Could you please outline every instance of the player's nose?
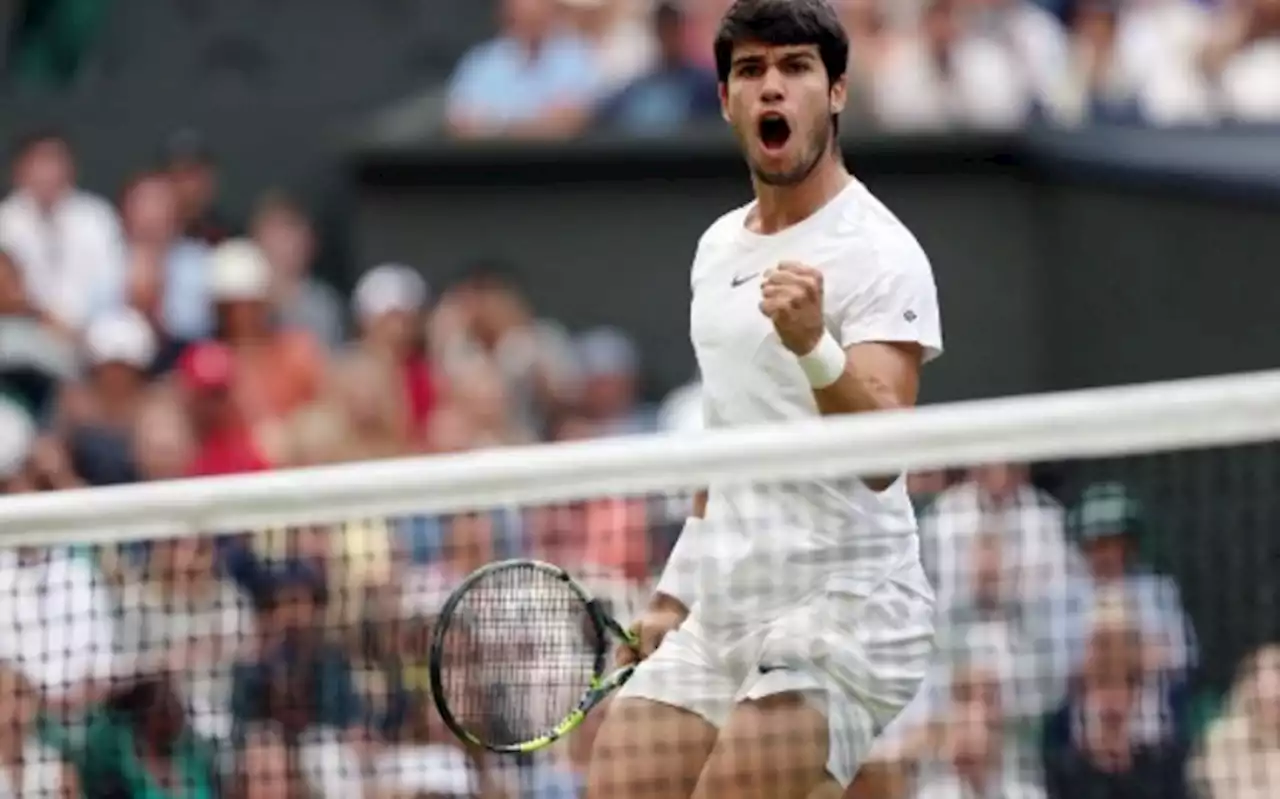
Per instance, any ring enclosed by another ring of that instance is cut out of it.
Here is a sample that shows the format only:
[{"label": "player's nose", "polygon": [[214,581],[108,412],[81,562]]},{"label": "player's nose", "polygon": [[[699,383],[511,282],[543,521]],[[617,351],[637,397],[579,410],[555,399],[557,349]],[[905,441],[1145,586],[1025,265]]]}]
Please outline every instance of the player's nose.
[{"label": "player's nose", "polygon": [[784,89],[785,85],[780,71],[775,68],[771,68],[766,71],[762,82],[760,98],[762,103],[772,104],[781,102],[785,95]]}]

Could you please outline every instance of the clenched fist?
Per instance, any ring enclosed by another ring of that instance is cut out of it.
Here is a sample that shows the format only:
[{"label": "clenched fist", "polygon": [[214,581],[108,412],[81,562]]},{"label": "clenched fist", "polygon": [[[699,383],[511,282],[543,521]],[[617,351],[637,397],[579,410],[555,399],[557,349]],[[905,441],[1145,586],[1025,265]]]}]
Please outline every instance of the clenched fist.
[{"label": "clenched fist", "polygon": [[823,312],[823,280],[821,271],[796,262],[782,262],[775,268],[767,271],[762,282],[762,299],[759,306],[762,313],[770,319],[783,345],[797,356],[807,355],[816,348],[825,331]]}]

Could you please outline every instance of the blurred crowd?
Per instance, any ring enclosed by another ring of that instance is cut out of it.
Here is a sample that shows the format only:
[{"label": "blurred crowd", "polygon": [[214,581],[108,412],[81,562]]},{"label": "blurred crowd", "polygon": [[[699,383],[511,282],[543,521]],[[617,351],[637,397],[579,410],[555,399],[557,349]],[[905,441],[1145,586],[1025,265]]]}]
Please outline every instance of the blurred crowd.
[{"label": "blurred crowd", "polygon": [[[1064,125],[1106,122],[1170,126],[1280,122],[1280,4],[1272,0],[836,0],[851,40],[849,114],[859,126],[907,132],[1014,129],[1034,119]],[[474,47],[458,64],[448,85],[448,126],[454,137],[566,137],[600,129],[636,135],[659,135],[720,117],[711,42],[727,0],[500,0],[499,35]]]},{"label": "blurred crowd", "polygon": [[[639,401],[640,356],[624,331],[604,327],[574,334],[530,308],[515,270],[502,263],[476,262],[442,278],[438,295],[414,267],[383,263],[364,272],[347,298],[311,273],[319,242],[305,208],[279,192],[264,195],[242,231],[219,212],[217,166],[197,136],[181,133],[165,144],[160,162],[130,178],[115,203],[77,187],[74,152],[59,134],[33,133],[15,147],[12,191],[0,204],[0,486],[6,494],[220,475],[649,431],[690,419],[687,400],[664,410]],[[0,717],[16,720],[0,748],[0,795],[76,796],[471,796],[491,771],[444,733],[424,691],[428,623],[457,579],[498,556],[533,555],[572,567],[623,615],[647,594],[648,579],[685,510],[676,502],[600,498],[571,505],[435,517],[419,516],[110,546],[0,551]],[[519,768],[506,781],[537,781],[540,796],[572,796],[572,773]]]}]

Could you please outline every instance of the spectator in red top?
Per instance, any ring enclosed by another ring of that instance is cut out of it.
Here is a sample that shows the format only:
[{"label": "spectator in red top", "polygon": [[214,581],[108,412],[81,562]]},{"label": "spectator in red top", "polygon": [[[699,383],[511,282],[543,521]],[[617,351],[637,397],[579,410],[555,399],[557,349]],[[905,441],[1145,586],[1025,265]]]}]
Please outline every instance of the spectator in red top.
[{"label": "spectator in red top", "polygon": [[418,272],[407,266],[386,264],[370,270],[357,283],[353,298],[353,311],[360,327],[360,348],[366,352],[395,363],[402,378],[407,400],[411,430],[415,437],[420,437],[426,431],[430,415],[437,405],[438,392],[434,376],[425,354],[423,312],[428,300],[428,286]]},{"label": "spectator in red top", "polygon": [[324,371],[323,349],[310,334],[302,330],[283,327],[276,322],[277,309],[272,301],[272,268],[260,248],[249,240],[237,239],[221,245],[212,254],[209,275],[210,292],[215,302],[217,337],[229,347],[233,357],[236,377],[234,395],[246,422],[254,426],[281,420],[319,397]]},{"label": "spectator in red top", "polygon": [[189,411],[197,443],[197,451],[191,471],[192,476],[205,476],[267,470],[270,466],[260,451],[251,427],[233,398],[235,383],[235,366],[233,353],[226,345],[214,342],[204,342],[189,347],[180,358],[177,372],[181,391]]}]

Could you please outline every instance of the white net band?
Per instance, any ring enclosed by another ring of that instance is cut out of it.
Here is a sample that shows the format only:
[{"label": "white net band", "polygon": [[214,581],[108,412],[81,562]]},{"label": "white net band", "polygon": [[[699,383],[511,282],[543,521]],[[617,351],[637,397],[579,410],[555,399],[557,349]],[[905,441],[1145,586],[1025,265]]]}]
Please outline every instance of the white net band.
[{"label": "white net band", "polygon": [[1280,438],[1280,370],[1259,373],[933,406],[907,411],[708,432],[701,435],[655,435],[249,475],[10,497],[0,504],[0,534],[9,545],[120,542],[220,531],[341,522],[356,518],[464,511],[505,506],[563,502],[587,496],[628,495],[695,489],[711,483],[785,482],[830,476],[871,475],[985,463],[1080,459],[1255,443]]}]

